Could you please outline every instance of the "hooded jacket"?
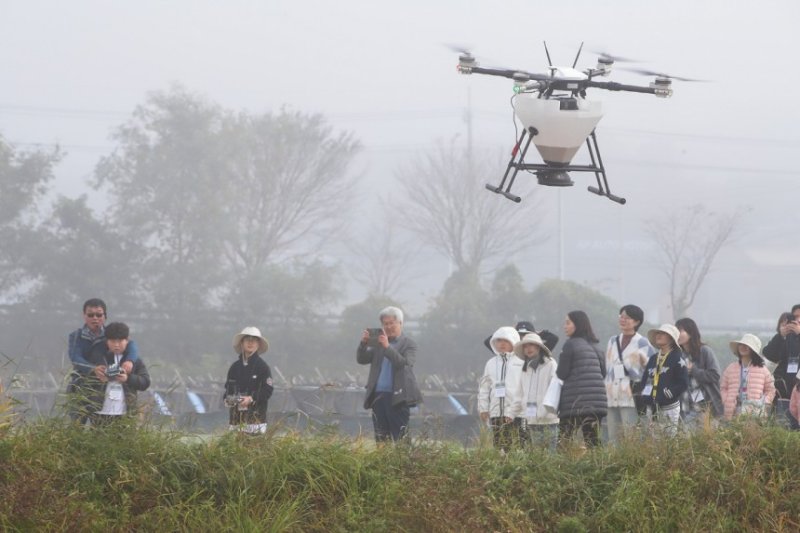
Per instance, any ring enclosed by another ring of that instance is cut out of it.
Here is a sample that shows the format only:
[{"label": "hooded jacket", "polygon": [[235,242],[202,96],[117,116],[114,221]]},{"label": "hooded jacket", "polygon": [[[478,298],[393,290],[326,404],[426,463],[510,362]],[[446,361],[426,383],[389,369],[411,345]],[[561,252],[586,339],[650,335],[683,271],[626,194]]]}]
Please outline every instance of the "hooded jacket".
[{"label": "hooded jacket", "polygon": [[[500,339],[510,341],[512,348],[519,340],[519,335],[513,327],[501,327],[494,334],[491,339],[490,345],[495,355],[487,361],[483,374],[479,381],[478,402],[478,413],[488,412],[490,418],[505,417],[514,418],[525,414],[517,412],[520,400],[520,374],[524,363],[512,351],[505,353],[498,352],[494,342]],[[499,397],[497,393],[501,384],[504,386],[505,396]]]}]

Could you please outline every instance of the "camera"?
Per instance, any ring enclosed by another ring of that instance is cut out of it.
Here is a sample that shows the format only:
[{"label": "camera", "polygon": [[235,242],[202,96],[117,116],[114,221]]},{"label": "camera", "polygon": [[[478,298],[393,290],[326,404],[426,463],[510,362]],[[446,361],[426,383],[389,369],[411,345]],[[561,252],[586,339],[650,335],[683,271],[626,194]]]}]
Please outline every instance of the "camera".
[{"label": "camera", "polygon": [[106,378],[110,380],[115,378],[122,373],[122,369],[117,364],[106,367],[105,374]]},{"label": "camera", "polygon": [[225,398],[225,402],[228,407],[240,406],[244,399],[242,395],[237,393],[236,395],[232,396],[228,396]]}]

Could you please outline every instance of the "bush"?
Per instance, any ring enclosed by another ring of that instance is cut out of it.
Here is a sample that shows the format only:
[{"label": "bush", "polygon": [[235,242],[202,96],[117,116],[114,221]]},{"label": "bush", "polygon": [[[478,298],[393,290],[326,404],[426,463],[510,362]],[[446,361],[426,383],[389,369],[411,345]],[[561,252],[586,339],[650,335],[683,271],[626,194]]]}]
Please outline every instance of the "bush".
[{"label": "bush", "polygon": [[442,442],[425,441],[376,448],[372,441],[290,434],[255,437],[228,433],[205,440],[131,425],[90,430],[48,421],[15,429],[0,441],[0,531],[50,530],[237,531],[618,531],[749,530],[796,531],[800,526],[800,485],[797,481],[796,459],[800,454],[800,434],[746,420],[721,429],[666,440],[636,434],[616,447],[601,448],[581,454],[514,451],[504,456],[485,444],[469,449]]}]

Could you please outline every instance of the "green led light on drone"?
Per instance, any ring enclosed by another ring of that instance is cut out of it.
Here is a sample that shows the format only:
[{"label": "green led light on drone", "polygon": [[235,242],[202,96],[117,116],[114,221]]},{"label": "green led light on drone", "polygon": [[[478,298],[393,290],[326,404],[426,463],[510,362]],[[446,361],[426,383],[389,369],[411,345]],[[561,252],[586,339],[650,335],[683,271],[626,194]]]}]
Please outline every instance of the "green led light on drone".
[{"label": "green led light on drone", "polygon": [[514,93],[518,94],[522,89],[522,87],[518,86],[514,86],[513,91]]}]

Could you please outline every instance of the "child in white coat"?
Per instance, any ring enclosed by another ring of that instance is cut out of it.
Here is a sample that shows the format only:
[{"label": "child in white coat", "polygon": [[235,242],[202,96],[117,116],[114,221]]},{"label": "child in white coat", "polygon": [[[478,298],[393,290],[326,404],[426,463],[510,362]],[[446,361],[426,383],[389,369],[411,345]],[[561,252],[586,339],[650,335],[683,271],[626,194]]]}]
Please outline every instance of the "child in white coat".
[{"label": "child in white coat", "polygon": [[559,419],[554,410],[546,409],[543,404],[546,392],[551,382],[556,376],[557,363],[553,358],[551,353],[537,333],[528,333],[514,346],[514,352],[523,362],[522,370],[519,374],[519,400],[515,408],[516,413],[522,417],[521,440],[526,443],[530,443],[534,448],[547,448],[552,451],[556,451]]},{"label": "child in white coat", "polygon": [[494,446],[504,451],[509,451],[514,441],[514,424],[515,410],[519,403],[519,377],[523,364],[522,360],[514,355],[514,346],[519,340],[519,335],[513,327],[501,327],[494,333],[489,344],[496,355],[487,361],[483,374],[479,381],[478,406],[480,417],[483,423],[489,423],[492,429]]}]

